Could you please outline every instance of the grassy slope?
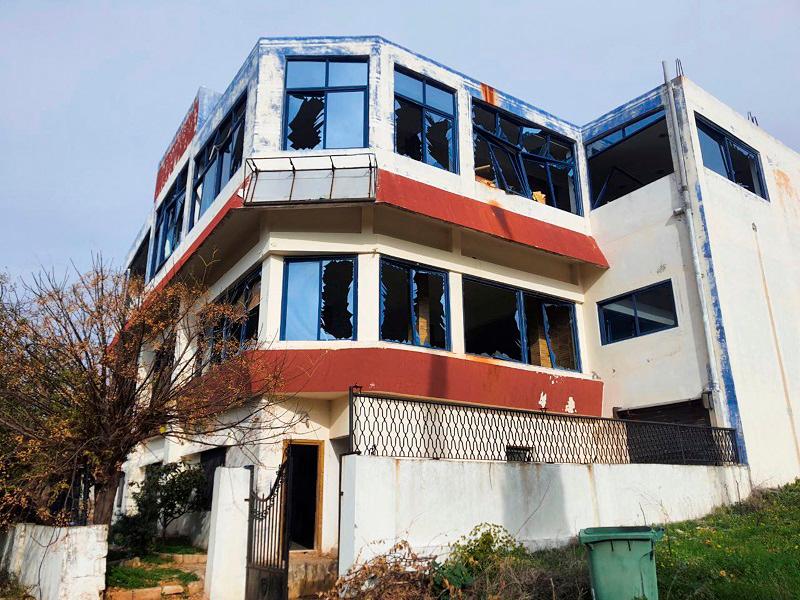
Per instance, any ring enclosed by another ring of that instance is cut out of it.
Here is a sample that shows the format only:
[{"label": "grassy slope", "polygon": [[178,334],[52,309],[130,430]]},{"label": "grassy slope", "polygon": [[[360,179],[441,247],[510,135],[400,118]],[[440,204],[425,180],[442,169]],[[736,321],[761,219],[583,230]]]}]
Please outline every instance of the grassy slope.
[{"label": "grassy slope", "polygon": [[800,481],[777,490],[756,492],[750,500],[732,507],[723,508],[702,519],[668,525],[666,538],[658,546],[657,557],[660,599],[673,600],[688,598],[730,600],[775,600],[800,598]]}]

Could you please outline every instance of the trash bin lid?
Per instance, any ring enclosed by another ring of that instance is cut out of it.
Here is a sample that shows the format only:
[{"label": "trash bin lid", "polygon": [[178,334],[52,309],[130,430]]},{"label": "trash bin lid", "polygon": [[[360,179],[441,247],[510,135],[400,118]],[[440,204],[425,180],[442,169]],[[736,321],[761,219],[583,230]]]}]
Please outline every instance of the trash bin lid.
[{"label": "trash bin lid", "polygon": [[604,541],[623,540],[649,540],[655,542],[661,540],[664,534],[664,529],[661,527],[633,526],[622,526],[618,527],[595,527],[582,529],[579,533],[579,541],[583,544],[590,544]]}]

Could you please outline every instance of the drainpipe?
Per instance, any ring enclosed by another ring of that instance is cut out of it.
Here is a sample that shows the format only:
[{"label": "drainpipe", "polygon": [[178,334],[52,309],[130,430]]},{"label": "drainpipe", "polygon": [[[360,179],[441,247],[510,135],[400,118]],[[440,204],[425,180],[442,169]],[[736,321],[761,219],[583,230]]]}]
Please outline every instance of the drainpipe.
[{"label": "drainpipe", "polygon": [[721,404],[719,400],[720,391],[717,359],[713,341],[715,336],[711,323],[710,313],[704,289],[704,277],[701,265],[692,205],[690,196],[680,127],[678,122],[673,83],[668,74],[667,61],[662,61],[664,81],[667,90],[668,104],[668,111],[676,138],[676,153],[678,160],[678,185],[683,205],[673,213],[677,215],[684,214],[688,225],[693,267],[699,296],[709,369],[709,383],[711,395],[711,407],[714,411]]}]

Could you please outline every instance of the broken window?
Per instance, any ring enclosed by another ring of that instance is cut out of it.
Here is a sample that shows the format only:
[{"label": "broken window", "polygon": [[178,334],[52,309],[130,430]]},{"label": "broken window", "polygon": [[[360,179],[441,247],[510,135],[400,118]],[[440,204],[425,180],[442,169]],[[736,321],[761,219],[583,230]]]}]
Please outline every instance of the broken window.
[{"label": "broken window", "polygon": [[600,207],[673,172],[673,165],[664,110],[660,109],[656,112],[629,123],[587,143],[586,151],[592,198],[592,208]]},{"label": "broken window", "polygon": [[700,116],[696,114],[696,121],[704,166],[755,194],[767,200],[766,189],[763,179],[758,152],[746,144]]},{"label": "broken window", "polygon": [[581,206],[578,192],[573,142],[546,129],[502,113],[493,107],[473,101],[473,130],[475,161],[475,175],[478,180],[511,193],[526,196],[538,202],[576,214],[581,214]]},{"label": "broken window", "polygon": [[216,198],[222,189],[242,165],[244,134],[244,116],[246,104],[246,95],[243,95],[236,103],[217,128],[195,158],[193,204],[190,218],[189,229],[193,226]]},{"label": "broken window", "polygon": [[231,288],[220,297],[219,302],[232,305],[245,312],[243,318],[234,320],[225,316],[206,332],[202,341],[208,347],[202,362],[219,362],[230,352],[237,352],[247,345],[256,341],[258,337],[258,331],[261,295],[261,269],[260,265],[244,276],[241,281]]},{"label": "broken window", "polygon": [[366,137],[368,62],[364,59],[338,59],[291,59],[286,62],[286,78],[285,129],[284,148],[288,150],[303,150],[365,147]]},{"label": "broken window", "polygon": [[575,315],[572,303],[498,285],[466,278],[463,282],[464,313],[466,352],[517,361],[550,368],[580,370],[575,329]]},{"label": "broken window", "polygon": [[671,281],[668,280],[621,296],[598,303],[602,343],[607,344],[675,327],[677,326],[677,318]]},{"label": "broken window", "polygon": [[455,93],[422,76],[395,68],[395,148],[398,153],[426,163],[452,172],[456,172],[455,155]]},{"label": "broken window", "polygon": [[183,214],[186,191],[187,168],[184,167],[165,196],[157,212],[154,236],[153,257],[151,267],[151,275],[157,273],[172,253],[180,241],[183,221]]},{"label": "broken window", "polygon": [[446,272],[387,259],[381,259],[380,282],[381,309],[380,332],[381,340],[404,343],[434,348],[446,349],[448,345],[447,318],[447,277]]},{"label": "broken window", "polygon": [[286,259],[284,271],[284,290],[282,340],[332,340],[355,339],[355,259],[351,257]]}]

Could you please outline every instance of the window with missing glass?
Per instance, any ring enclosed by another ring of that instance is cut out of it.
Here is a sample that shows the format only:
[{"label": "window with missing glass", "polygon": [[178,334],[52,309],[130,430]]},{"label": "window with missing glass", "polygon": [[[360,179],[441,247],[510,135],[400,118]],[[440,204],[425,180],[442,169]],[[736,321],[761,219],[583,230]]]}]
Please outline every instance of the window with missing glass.
[{"label": "window with missing glass", "polygon": [[214,363],[226,358],[229,354],[239,352],[244,348],[252,345],[257,341],[259,322],[261,295],[261,266],[260,265],[249,273],[238,283],[232,287],[220,297],[219,303],[229,304],[233,307],[236,314],[234,319],[229,312],[218,320],[215,325],[206,332],[204,341],[207,345],[204,361]]},{"label": "window with missing glass", "polygon": [[465,344],[466,352],[500,359],[516,361],[544,367],[580,371],[580,364],[575,321],[575,307],[571,302],[539,295],[535,293],[470,278],[463,278],[463,293]]},{"label": "window with missing glass", "polygon": [[448,349],[447,272],[391,259],[382,258],[380,264],[380,339],[382,340],[440,349]]},{"label": "window with missing glass", "polygon": [[669,280],[598,303],[602,343],[607,344],[648,334],[676,327],[678,325],[672,284]]},{"label": "window with missing glass", "polygon": [[575,163],[574,142],[545,128],[500,111],[493,107],[473,100],[473,133],[476,179],[510,193],[529,197],[537,202],[576,214],[582,214]]},{"label": "window with missing glass", "polygon": [[356,309],[356,257],[315,257],[311,258],[287,258],[284,263],[283,306],[281,340],[355,340],[356,325],[355,321]]},{"label": "window with missing glass", "polygon": [[181,238],[187,182],[187,170],[185,166],[179,173],[173,184],[164,197],[157,211],[154,233],[154,241],[151,268],[151,276],[157,273],[176,248]]},{"label": "window with missing glass", "polygon": [[286,83],[284,137],[284,150],[302,150],[352,148],[359,148],[367,146],[367,108],[368,62],[366,58],[318,58],[314,59],[288,59],[286,63]]},{"label": "window with missing glass", "polygon": [[395,118],[395,146],[396,152],[422,162],[453,172],[457,172],[455,139],[456,133],[456,96],[455,92],[425,77],[397,67],[394,74],[395,94],[394,114]]},{"label": "window with missing glass", "polygon": [[192,212],[190,216],[190,228],[196,223],[216,198],[222,189],[242,165],[243,155],[245,109],[246,105],[246,95],[242,95],[209,138],[195,158]]},{"label": "window with missing glass", "polygon": [[768,199],[758,152],[743,142],[701,116],[696,114],[695,116],[703,163],[705,167],[763,198]]},{"label": "window with missing glass", "polygon": [[593,209],[600,207],[651,183],[673,172],[672,157],[664,109],[660,109],[655,112],[644,116],[595,138],[586,144],[586,152]]}]

